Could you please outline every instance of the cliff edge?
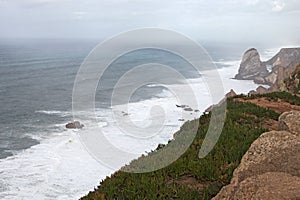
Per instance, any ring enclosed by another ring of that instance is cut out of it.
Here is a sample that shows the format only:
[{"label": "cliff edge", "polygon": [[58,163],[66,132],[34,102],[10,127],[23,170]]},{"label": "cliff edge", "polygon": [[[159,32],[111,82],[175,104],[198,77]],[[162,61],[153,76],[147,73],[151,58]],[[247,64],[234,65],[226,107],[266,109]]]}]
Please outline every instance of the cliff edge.
[{"label": "cliff edge", "polygon": [[290,111],[282,114],[279,118],[279,131],[273,131],[264,133],[256,140],[252,144],[249,149],[243,157],[240,164],[235,170],[230,184],[222,188],[214,200],[225,199],[229,200],[234,199],[272,199],[276,200],[287,199],[300,199],[300,125],[299,123],[300,111]]}]

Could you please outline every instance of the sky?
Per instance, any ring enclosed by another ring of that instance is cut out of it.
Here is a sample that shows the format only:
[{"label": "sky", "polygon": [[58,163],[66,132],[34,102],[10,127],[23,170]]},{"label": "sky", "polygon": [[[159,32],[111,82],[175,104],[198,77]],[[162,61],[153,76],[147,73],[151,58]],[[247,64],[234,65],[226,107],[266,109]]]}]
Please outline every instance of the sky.
[{"label": "sky", "polygon": [[106,38],[124,31],[138,28],[149,27],[155,27],[171,29],[200,40],[217,41],[237,41],[276,42],[283,45],[300,44],[300,0],[216,0],[212,1],[206,0],[107,0],[0,0],[0,38]]}]

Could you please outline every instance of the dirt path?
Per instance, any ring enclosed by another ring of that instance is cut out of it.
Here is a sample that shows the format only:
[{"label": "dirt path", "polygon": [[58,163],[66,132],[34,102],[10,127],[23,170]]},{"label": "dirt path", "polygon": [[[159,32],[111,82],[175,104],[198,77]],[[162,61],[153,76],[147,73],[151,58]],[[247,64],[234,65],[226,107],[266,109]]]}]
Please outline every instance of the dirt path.
[{"label": "dirt path", "polygon": [[291,104],[279,98],[277,102],[268,100],[264,97],[261,98],[249,99],[244,100],[246,99],[238,98],[234,99],[234,101],[239,102],[249,102],[257,105],[258,106],[268,108],[273,110],[281,114],[281,113],[289,111],[294,110],[300,111],[300,106],[294,105]]}]

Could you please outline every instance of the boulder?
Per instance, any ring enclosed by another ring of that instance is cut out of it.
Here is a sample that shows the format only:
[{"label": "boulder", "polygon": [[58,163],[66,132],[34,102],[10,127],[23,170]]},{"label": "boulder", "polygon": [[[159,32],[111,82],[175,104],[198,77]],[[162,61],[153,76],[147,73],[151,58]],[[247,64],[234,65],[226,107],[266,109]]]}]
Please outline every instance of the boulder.
[{"label": "boulder", "polygon": [[84,127],[85,126],[78,121],[74,121],[74,122],[67,123],[65,127],[69,129],[80,129]]},{"label": "boulder", "polygon": [[256,77],[260,76],[261,77],[265,77],[268,73],[268,71],[266,65],[260,60],[260,56],[258,52],[255,48],[253,48],[246,51],[243,56],[242,61],[240,65],[239,71],[235,78],[241,80],[252,80]]},{"label": "boulder", "polygon": [[282,114],[279,118],[279,129],[282,130],[288,131],[295,135],[300,136],[300,112],[298,111],[289,111],[291,112],[286,112]]},{"label": "boulder", "polygon": [[[213,199],[273,199],[270,197],[275,197],[275,199],[282,199],[282,197],[300,197],[300,185],[294,183],[299,182],[300,172],[300,137],[286,131],[273,131],[262,134],[257,140],[255,140],[252,144],[249,149],[243,157],[239,166],[235,170],[230,184],[222,188],[218,195]],[[282,184],[280,189],[280,183]]]},{"label": "boulder", "polygon": [[300,199],[300,178],[296,176],[293,176],[287,173],[275,172],[268,172],[260,175],[253,176],[242,181],[236,189],[230,188],[222,189],[222,193],[220,193],[213,199],[215,200],[219,199],[226,200],[239,200],[246,199],[244,200],[253,199],[270,199],[274,200],[291,199]]},{"label": "boulder", "polygon": [[262,86],[259,86],[256,90],[257,94],[264,94],[268,93],[268,89]]}]

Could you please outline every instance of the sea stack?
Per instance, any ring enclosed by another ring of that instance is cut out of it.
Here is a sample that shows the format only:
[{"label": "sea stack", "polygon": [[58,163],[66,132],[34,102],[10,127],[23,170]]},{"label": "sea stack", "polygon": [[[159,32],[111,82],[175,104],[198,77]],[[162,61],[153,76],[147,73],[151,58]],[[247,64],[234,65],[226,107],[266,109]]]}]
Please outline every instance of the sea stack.
[{"label": "sea stack", "polygon": [[268,71],[265,64],[260,60],[260,56],[256,48],[251,48],[244,53],[241,64],[240,65],[239,71],[235,78],[241,80],[252,80],[256,77],[260,77],[258,76],[264,77],[268,72]]}]

